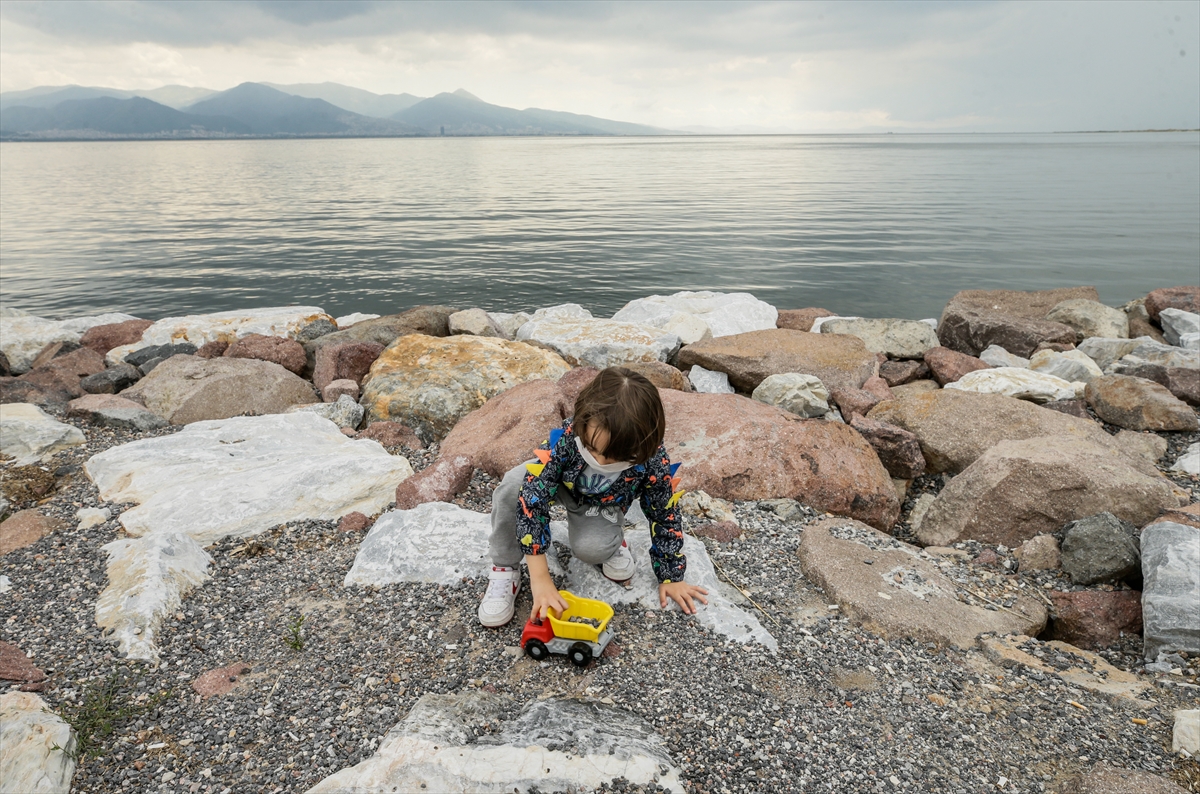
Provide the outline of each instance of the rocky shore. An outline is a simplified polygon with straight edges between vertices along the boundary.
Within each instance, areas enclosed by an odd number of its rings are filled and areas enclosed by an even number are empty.
[[[426,305],[392,315],[332,317],[317,307],[270,308],[150,320],[119,313],[55,321],[4,308],[0,322],[0,792],[635,791],[1200,792],[1200,286],[1164,287],[1120,308],[1102,305],[1094,289],[959,292],[936,319],[848,318],[822,308],[779,309],[744,293],[681,293],[637,299],[608,319],[572,303],[512,314]],[[657,607],[644,518],[631,510],[625,535],[641,566],[627,591],[571,557],[564,526],[556,523],[550,568],[561,587],[614,605],[614,642],[585,668],[523,655],[520,622],[485,630],[474,619],[484,577],[491,489],[565,418],[598,367],[628,365],[658,385],[668,417],[667,449],[680,468],[690,579],[709,588],[712,602],[693,617]]]

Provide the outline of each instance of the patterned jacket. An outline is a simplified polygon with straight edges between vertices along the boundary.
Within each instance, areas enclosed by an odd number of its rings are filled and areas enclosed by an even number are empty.
[[[603,495],[586,495],[575,490],[575,482],[587,465],[576,446],[571,419],[567,419],[561,429],[551,430],[550,439],[534,451],[539,462],[529,464],[520,492],[517,514],[516,533],[525,555],[543,554],[551,541],[549,526],[549,508],[560,485],[570,490],[583,505],[595,504],[620,509],[623,514],[637,498],[650,524],[651,540],[650,554],[653,569],[660,583],[683,581],[686,570],[686,558],[682,551],[683,536],[677,503],[683,492],[675,490],[679,479],[673,476],[680,464],[671,464],[665,448],[661,446],[649,461],[629,468],[622,472]]]

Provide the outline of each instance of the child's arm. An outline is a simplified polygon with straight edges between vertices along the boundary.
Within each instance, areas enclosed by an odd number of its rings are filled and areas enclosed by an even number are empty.
[[[645,483],[640,496],[641,506],[650,523],[651,539],[650,555],[653,569],[659,581],[660,606],[666,609],[669,599],[674,600],[686,614],[695,614],[693,599],[707,605],[707,589],[685,583],[686,558],[682,551],[683,543],[682,527],[678,509],[673,498],[674,489],[671,476],[671,463],[662,446],[646,465]]]

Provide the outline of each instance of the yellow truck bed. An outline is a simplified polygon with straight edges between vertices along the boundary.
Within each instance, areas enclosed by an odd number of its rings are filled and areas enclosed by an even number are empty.
[[[613,607],[602,601],[580,597],[561,589],[558,594],[568,603],[568,608],[556,618],[551,610],[548,616],[555,636],[566,639],[581,640],[594,643],[598,641],[599,635],[604,631],[614,614]],[[599,625],[595,627],[586,624],[569,622],[572,616],[599,620]]]

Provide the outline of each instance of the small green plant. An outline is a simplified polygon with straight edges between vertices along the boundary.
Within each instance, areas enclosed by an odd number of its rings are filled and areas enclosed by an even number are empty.
[[[87,686],[78,705],[64,713],[63,718],[73,729],[76,740],[74,748],[69,749],[54,745],[52,749],[60,750],[75,762],[99,755],[111,735],[126,722],[155,708],[172,695],[170,691],[156,693],[140,704],[130,700],[130,690],[135,687],[141,676],[130,677],[127,673],[113,672],[104,679],[94,682]]]
[[[302,651],[306,643],[303,627],[306,619],[304,615],[300,614],[293,618],[288,625],[288,631],[284,638],[285,644],[295,651]]]

